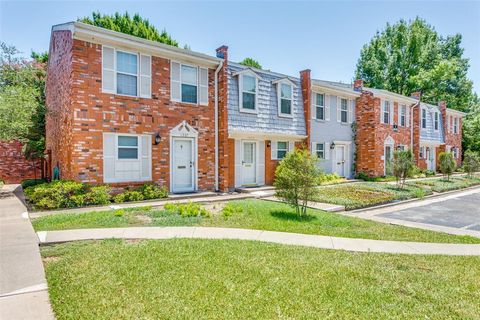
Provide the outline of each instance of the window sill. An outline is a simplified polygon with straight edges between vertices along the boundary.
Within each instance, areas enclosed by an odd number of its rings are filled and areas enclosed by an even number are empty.
[[[280,113],[279,112],[278,117],[283,118],[292,119],[295,117],[291,114],[284,114]]]
[[[239,112],[243,113],[252,114],[258,114],[258,112],[255,108],[255,110],[241,108],[240,107]]]

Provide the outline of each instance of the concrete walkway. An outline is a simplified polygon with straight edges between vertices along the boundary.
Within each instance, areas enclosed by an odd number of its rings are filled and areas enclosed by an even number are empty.
[[[245,229],[204,227],[133,227],[129,228],[85,229],[57,231],[46,231],[38,232],[38,236],[42,244],[57,243],[81,240],[94,240],[114,238],[125,239],[161,239],[184,238],[215,239],[229,239],[250,240],[311,247],[352,251],[359,252],[373,252],[403,254],[435,254],[465,256],[480,256],[480,244],[453,244],[374,240],[347,238],[279,232]]]
[[[19,185],[5,185],[0,191],[0,319],[54,319],[49,300],[43,266],[39,250],[37,237],[28,218],[27,210],[21,200],[22,194]]]

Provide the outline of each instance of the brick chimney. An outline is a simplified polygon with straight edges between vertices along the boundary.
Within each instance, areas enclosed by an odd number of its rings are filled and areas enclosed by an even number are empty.
[[[362,92],[363,88],[363,80],[361,79],[356,79],[358,80],[354,80],[353,87],[354,91],[358,92]]]
[[[306,144],[306,148],[309,149],[310,147],[310,133],[311,111],[311,95],[312,97],[311,90],[311,69],[306,69],[301,71],[300,72],[300,78],[302,94],[304,110],[305,122],[306,133],[307,137],[304,142]]]
[[[224,45],[223,45],[216,49],[216,54],[217,58],[220,58],[225,60],[226,62],[228,59],[228,46]]]
[[[422,93],[421,91],[417,91],[410,94],[411,98],[413,98],[417,100],[421,100]]]
[[[441,101],[439,102],[438,103],[438,107],[439,107],[442,119],[443,129],[443,130],[445,137],[448,131],[447,126],[447,106],[445,101]]]

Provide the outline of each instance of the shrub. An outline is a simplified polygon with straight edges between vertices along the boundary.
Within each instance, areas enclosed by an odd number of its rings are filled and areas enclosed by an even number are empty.
[[[395,151],[394,154],[392,167],[393,173],[396,179],[398,187],[402,188],[404,187],[406,178],[411,175],[414,169],[414,165],[413,152],[409,151]]]
[[[166,198],[168,195],[168,190],[164,187],[158,187],[157,185],[153,184],[145,184],[139,188],[138,191],[141,192],[144,197],[144,199],[153,199]]]
[[[84,196],[85,204],[90,205],[105,205],[110,203],[111,199],[110,192],[111,188],[107,186],[96,186],[91,188],[89,192],[87,192]]]
[[[468,177],[473,177],[473,173],[480,170],[480,156],[476,152],[469,150],[468,150],[464,153],[463,168],[465,172],[466,172]]]
[[[222,210],[222,214],[224,217],[228,217],[238,213],[242,213],[243,211],[243,207],[240,205],[232,203],[227,203]]]
[[[128,202],[135,201],[139,201],[144,200],[144,197],[142,193],[138,191],[126,191],[122,193],[115,196],[114,197],[114,202],[117,203]]]
[[[319,179],[320,171],[316,165],[318,160],[316,156],[310,154],[308,150],[301,150],[297,149],[289,152],[276,168],[274,185],[276,190],[275,195],[295,208],[297,213],[302,216],[306,216],[307,203],[312,200],[317,191],[316,187],[319,185]]]
[[[28,180],[23,180],[21,183],[21,185],[24,190],[29,187],[30,187],[44,183],[46,183],[46,180],[44,179],[26,179]]]
[[[201,216],[204,217],[208,217],[210,216],[210,212],[203,207],[198,203],[190,202],[184,204],[165,203],[164,208],[168,212],[181,215],[183,217],[197,217]]]
[[[65,180],[59,180],[49,183],[45,183],[29,187],[24,191],[29,200],[36,208],[45,209],[52,209],[72,207],[78,206],[75,204],[83,202],[77,196],[82,195],[85,191],[85,186],[81,183]]]
[[[440,169],[443,175],[447,177],[447,181],[450,181],[450,175],[454,172],[456,167],[456,163],[452,153],[450,152],[443,152],[439,154]]]

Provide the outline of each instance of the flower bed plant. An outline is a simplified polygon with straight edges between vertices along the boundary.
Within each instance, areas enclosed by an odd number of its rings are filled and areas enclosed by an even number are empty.
[[[411,182],[408,184],[413,185],[420,186],[429,190],[436,192],[442,192],[454,190],[461,189],[476,185],[480,185],[480,178],[476,177],[455,177],[449,179],[451,180],[441,179],[423,180]]]
[[[106,205],[112,202],[119,203],[131,201],[138,201],[146,199],[153,199],[164,198],[168,196],[168,192],[165,188],[159,187],[153,184],[146,184],[135,190],[127,190],[122,193],[113,196],[112,189],[108,186],[91,186],[74,181],[62,180],[59,180],[48,183],[43,183],[24,188],[24,192],[28,201],[32,204],[35,209],[42,209],[46,210],[64,208],[72,208],[93,205]]]

